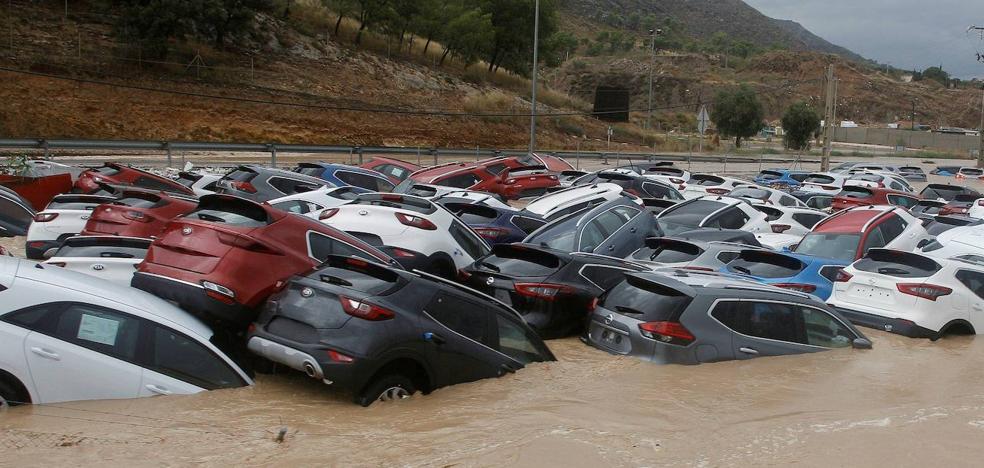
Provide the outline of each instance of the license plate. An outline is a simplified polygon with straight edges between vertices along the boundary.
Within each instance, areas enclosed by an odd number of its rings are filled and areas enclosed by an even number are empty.
[[[611,330],[604,330],[601,337],[602,341],[607,344],[617,345],[621,343],[622,339],[622,335]]]
[[[886,288],[862,286],[855,286],[851,292],[851,296],[861,299],[867,300],[871,300],[882,303],[889,302],[894,302],[894,293]]]

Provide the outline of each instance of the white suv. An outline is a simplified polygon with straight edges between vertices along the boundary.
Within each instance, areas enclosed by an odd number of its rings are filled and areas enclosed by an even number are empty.
[[[658,228],[666,236],[674,236],[688,231],[702,229],[718,229],[741,230],[754,233],[771,233],[772,229],[765,213],[755,209],[747,200],[724,196],[705,196],[683,202],[666,209],[656,216]]]
[[[271,206],[280,210],[302,215],[316,219],[325,211],[348,203],[355,199],[362,190],[350,186],[333,188],[333,187],[322,186],[317,189],[277,198],[266,202]]]
[[[538,215],[549,221],[555,220],[572,213],[608,202],[622,197],[623,187],[613,183],[600,183],[588,185],[578,185],[544,195],[532,201],[525,207],[525,211]]]
[[[95,208],[101,204],[115,201],[115,197],[109,196],[64,194],[55,196],[48,204],[44,210],[36,214],[34,220],[28,228],[26,243],[26,253],[28,258],[40,260],[48,250],[59,247],[62,241],[81,232]]]
[[[61,246],[44,264],[58,267],[110,281],[124,287],[129,287],[137,265],[143,261],[152,241],[151,239],[115,236],[74,236],[65,240]]]
[[[144,396],[197,393],[204,390],[240,387],[253,384],[246,373],[210,342],[212,330],[186,312],[150,294],[58,268],[12,258],[0,258],[0,406],[21,403],[50,403],[78,400],[135,398]]]

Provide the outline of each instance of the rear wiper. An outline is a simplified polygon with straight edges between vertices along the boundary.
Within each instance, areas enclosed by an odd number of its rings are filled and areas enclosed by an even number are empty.
[[[500,268],[495,265],[485,262],[480,262],[480,265],[488,269],[493,271],[500,272]]]
[[[321,281],[326,283],[331,284],[350,287],[354,285],[350,282],[341,278],[329,275],[321,275],[320,278]]]
[[[636,315],[644,315],[644,312],[638,310],[631,307],[625,306],[616,306],[615,309],[619,312]]]
[[[910,271],[904,269],[898,268],[884,267],[877,270],[879,274],[885,274],[890,275],[894,274],[907,275],[911,273]]]
[[[125,259],[134,258],[134,255],[125,253],[117,252],[101,252],[99,257],[106,258],[123,258]]]
[[[752,275],[752,273],[748,268],[740,266],[732,266],[731,268],[735,270],[748,275]]]
[[[225,220],[219,217],[202,213],[197,214],[197,215],[200,220],[214,222],[218,222],[223,223],[226,221]]]

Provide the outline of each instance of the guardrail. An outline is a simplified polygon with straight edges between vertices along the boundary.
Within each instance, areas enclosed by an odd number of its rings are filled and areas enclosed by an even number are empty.
[[[278,153],[345,154],[358,158],[360,165],[365,155],[382,155],[403,156],[416,155],[419,160],[422,155],[432,156],[436,165],[440,156],[462,156],[489,157],[523,155],[527,153],[527,149],[471,149],[371,146],[314,145],[306,144],[203,142],[172,141],[100,140],[60,139],[0,139],[0,149],[23,149],[43,151],[46,159],[50,159],[53,150],[132,150],[161,152],[166,154],[168,167],[173,167],[172,152],[189,151],[239,152],[270,153],[270,165],[276,166]],[[552,150],[541,150],[537,153],[549,154],[571,160],[585,158],[590,159],[647,160],[732,163],[780,163],[787,165],[791,162],[788,156],[769,158],[763,156],[686,154]],[[820,163],[814,159],[798,159],[798,163]]]

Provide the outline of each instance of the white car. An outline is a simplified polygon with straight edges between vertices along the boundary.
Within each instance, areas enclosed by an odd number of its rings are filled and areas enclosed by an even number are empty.
[[[746,199],[754,203],[763,203],[771,205],[787,207],[800,207],[807,208],[807,205],[802,201],[786,192],[769,187],[757,186],[741,186],[726,194],[730,197]]]
[[[316,219],[327,210],[349,203],[356,198],[362,190],[350,186],[338,187],[322,186],[314,190],[303,192],[274,199],[267,202],[272,207],[292,213],[302,215]]]
[[[832,172],[830,173],[813,173],[808,175],[801,184],[798,190],[803,192],[807,192],[813,194],[818,194],[837,195],[842,189],[849,176]]]
[[[33,221],[29,227],[26,238],[26,254],[28,258],[38,260],[43,259],[46,252],[61,245],[62,241],[69,237],[79,234],[85,226],[94,209],[101,204],[113,201],[117,198],[112,196],[90,195],[64,194],[55,196],[48,204],[44,210],[36,214]]]
[[[388,246],[408,250],[427,257],[419,263],[425,263],[429,273],[454,278],[458,269],[464,268],[492,250],[486,241],[444,207],[425,199],[402,194],[389,194],[372,193],[360,195],[350,203],[328,210],[320,216],[321,222],[351,234],[374,246]]]
[[[613,183],[600,183],[589,185],[578,185],[544,195],[532,201],[525,207],[525,211],[538,215],[549,221],[555,220],[566,215],[622,197],[623,187]]]
[[[0,406],[21,403],[52,403],[77,400],[124,399],[156,395],[189,394],[212,389],[243,387],[253,383],[247,374],[211,342],[212,331],[198,319],[167,302],[140,290],[126,288],[85,275],[25,260],[3,257],[0,261],[0,331]]]
[[[984,225],[972,225],[956,227],[945,231],[937,235],[935,239],[921,246],[918,252],[936,257],[949,258],[964,255],[977,255],[984,256]]]
[[[708,195],[724,195],[741,186],[754,186],[755,184],[751,182],[731,177],[719,176],[715,174],[706,174],[696,173],[691,175],[685,189],[682,193],[685,198],[690,199]]]
[[[811,208],[783,206],[779,205],[769,205],[760,202],[752,204],[754,208],[766,214],[769,223],[773,233],[781,234],[785,234],[802,237],[812,230],[814,226],[829,215],[825,213]]]
[[[984,257],[974,256],[951,258],[937,258],[903,251],[886,249],[870,249],[866,256],[844,269],[837,277],[829,303],[848,319],[857,324],[912,337],[937,338],[949,334],[974,334],[984,329]]]
[[[55,266],[96,277],[128,288],[138,264],[142,262],[151,243],[151,239],[115,236],[75,236],[65,240],[62,245],[44,264]]]
[[[956,178],[965,178],[976,179],[984,176],[984,169],[979,168],[975,167],[961,167],[955,175]]]
[[[894,190],[912,193],[914,191],[910,184],[902,177],[894,174],[883,172],[860,172],[852,175],[844,182],[844,186],[859,186],[871,188],[888,188]]]
[[[672,166],[657,166],[647,165],[644,167],[635,171],[642,176],[665,183],[675,188],[681,192],[687,191],[688,183],[691,178],[691,172]]]
[[[181,171],[178,175],[177,182],[191,189],[196,196],[201,196],[215,193],[217,182],[222,178],[224,174],[215,174],[202,171],[193,172],[189,171]]]
[[[705,196],[682,202],[666,209],[656,216],[657,226],[664,236],[675,236],[684,232],[701,229],[724,229],[741,230],[754,233],[765,233],[772,232],[771,226],[767,220],[766,214],[754,208],[747,200],[725,196]]]
[[[458,197],[479,198],[491,197],[484,203],[491,206],[498,207],[510,207],[499,195],[478,191],[464,189],[448,186],[420,183],[415,183],[407,186],[404,193],[416,197],[427,199],[432,201],[438,198],[453,194]]]
[[[466,190],[457,190],[445,193],[439,196],[428,198],[434,202],[440,202],[452,200],[456,202],[467,202],[473,204],[479,204],[489,206],[495,208],[503,208],[514,209],[513,207],[504,202],[494,194],[485,192]]]
[[[968,212],[968,216],[980,219],[984,219],[984,198],[980,198],[975,200],[970,207]]]
[[[797,235],[782,233],[767,232],[763,233],[756,233],[755,235],[756,239],[762,246],[779,251],[786,249],[791,249],[803,240],[804,235]]]

